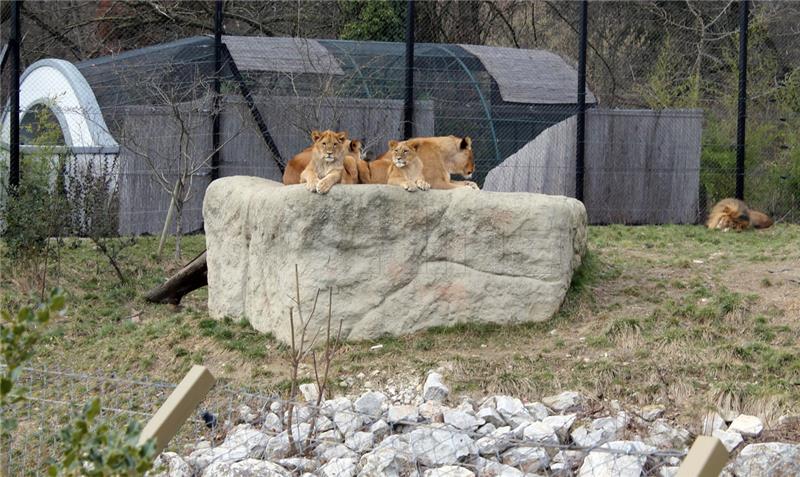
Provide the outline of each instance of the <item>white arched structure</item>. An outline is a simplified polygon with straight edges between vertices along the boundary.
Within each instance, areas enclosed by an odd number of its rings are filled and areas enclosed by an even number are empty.
[[[51,187],[55,184],[56,174],[63,174],[65,193],[72,198],[78,198],[83,188],[74,186],[85,180],[86,174],[96,177],[103,176],[110,193],[116,190],[119,167],[117,160],[120,146],[110,134],[92,89],[80,71],[71,62],[55,59],[43,59],[28,67],[20,79],[20,109],[18,118],[20,122],[31,109],[38,105],[45,105],[58,121],[66,146],[46,146],[40,147],[29,145],[21,146],[20,150],[26,154],[46,151],[38,158],[51,161],[52,166],[59,164],[59,155],[66,154],[67,158],[60,170],[54,166],[51,170]],[[8,152],[11,119],[10,108],[6,109],[0,121],[0,142],[3,150],[0,156],[0,203],[4,202],[7,188]],[[85,211],[75,210],[76,217],[85,217]]]
[[[36,62],[26,69],[20,80],[20,121],[31,107],[42,104],[50,108],[60,124],[67,147],[78,153],[87,152],[100,152],[107,149],[118,150],[118,144],[109,132],[94,94],[87,81],[76,67],[68,61],[54,59],[45,59]],[[2,128],[0,132],[0,140],[8,145],[10,134],[10,114],[7,110],[2,116]]]

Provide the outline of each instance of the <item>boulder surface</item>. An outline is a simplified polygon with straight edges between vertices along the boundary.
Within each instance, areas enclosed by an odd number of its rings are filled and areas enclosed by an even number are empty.
[[[310,194],[302,185],[288,186],[255,177],[234,176],[216,180],[207,188],[203,208],[207,246],[209,312],[214,317],[246,318],[258,331],[269,332],[285,342],[290,339],[288,308],[294,307],[295,268],[297,264],[304,315],[308,316],[317,290],[333,289],[333,323],[342,322],[342,338],[355,340],[406,334],[430,327],[469,322],[505,324],[547,320],[558,311],[586,247],[587,215],[582,202],[566,197],[524,193],[499,193],[466,189],[407,192],[403,188],[378,185],[336,186],[326,195]],[[320,295],[320,303],[306,336],[312,336],[326,322],[327,292]]]

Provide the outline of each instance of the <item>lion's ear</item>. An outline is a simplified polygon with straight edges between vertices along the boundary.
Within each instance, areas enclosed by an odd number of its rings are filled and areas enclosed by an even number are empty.
[[[357,139],[353,139],[350,143],[350,150],[354,152],[362,147],[362,143],[361,141]]]
[[[416,143],[412,145],[409,145],[409,148],[417,152],[420,145],[419,143]]]
[[[471,149],[472,141],[470,137],[466,136],[461,140],[460,145],[460,149]]]
[[[322,135],[317,129],[311,131],[311,137],[313,142],[317,142],[322,136]]]
[[[345,141],[348,139],[348,135],[347,132],[341,132],[337,134],[338,139],[341,141]]]
[[[389,140],[388,143],[388,145],[390,149],[394,149],[399,144],[398,141],[394,140]]]

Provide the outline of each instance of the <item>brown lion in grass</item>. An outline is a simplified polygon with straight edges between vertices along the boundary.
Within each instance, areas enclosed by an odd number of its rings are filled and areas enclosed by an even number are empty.
[[[751,209],[742,201],[734,198],[727,198],[718,202],[712,209],[707,220],[706,225],[709,229],[736,230],[744,230],[752,227],[758,229],[762,229],[767,228],[773,225],[772,219],[762,212]]]

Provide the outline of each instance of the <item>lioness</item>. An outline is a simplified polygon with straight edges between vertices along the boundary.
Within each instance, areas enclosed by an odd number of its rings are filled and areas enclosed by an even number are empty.
[[[410,147],[414,147],[423,164],[423,173],[425,179],[433,189],[450,189],[462,187],[478,188],[476,183],[469,181],[454,181],[450,179],[450,174],[458,174],[470,179],[475,168],[471,137],[442,136],[444,137],[429,137],[413,138],[403,142]],[[390,150],[374,161],[359,163],[359,175],[363,183],[380,184],[387,183],[389,169],[392,163],[392,151]]]
[[[324,194],[328,192],[334,184],[340,183],[345,172],[344,161],[347,149],[347,133],[328,130],[321,132],[315,130],[310,134],[314,143],[312,148],[310,160],[300,176],[300,182],[305,184],[309,191]]]
[[[411,193],[418,189],[423,190],[429,190],[430,184],[424,180],[423,169],[423,164],[417,153],[417,146],[410,146],[406,143],[392,140],[388,143],[390,149],[392,162],[388,171],[387,184],[400,186]]]
[[[742,201],[734,198],[727,198],[718,202],[712,209],[706,224],[707,228],[727,230],[730,229],[739,230],[743,230],[752,226],[757,229],[769,228],[773,223],[772,219],[762,212],[751,209]]]
[[[359,183],[357,161],[362,160],[362,142],[356,139],[346,140],[347,150],[344,161],[345,172],[342,178],[342,184],[355,184]],[[300,183],[300,176],[310,161],[312,156],[313,145],[308,147],[296,155],[288,162],[283,175],[282,181],[284,185],[292,185]]]

